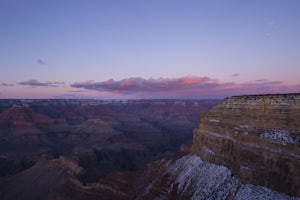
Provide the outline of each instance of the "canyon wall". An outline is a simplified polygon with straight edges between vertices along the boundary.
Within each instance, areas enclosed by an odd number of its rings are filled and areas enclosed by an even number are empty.
[[[277,95],[260,95],[236,96],[224,99],[224,101],[210,111],[201,113],[199,128],[194,130],[194,138],[192,150],[195,154],[199,155],[203,160],[228,167],[242,182],[260,185],[282,192],[300,197],[300,94],[279,94]]]

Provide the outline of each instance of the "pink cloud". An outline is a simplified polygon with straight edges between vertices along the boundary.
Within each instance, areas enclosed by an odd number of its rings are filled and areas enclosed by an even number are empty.
[[[118,81],[111,79],[106,81],[100,82],[94,82],[90,81],[84,82],[77,82],[71,85],[72,87],[79,88],[89,89],[90,90],[107,91],[115,93],[119,93],[130,94],[138,92],[151,92],[172,91],[176,91],[182,89],[187,89],[196,87],[200,88],[201,87],[207,87],[210,85],[215,85],[216,80],[206,77],[186,76],[179,78],[162,78],[154,79],[152,78],[148,79],[144,79],[139,77],[129,78]]]
[[[138,77],[128,78],[118,81],[111,79],[101,82],[88,81],[84,82],[77,82],[71,85],[71,87],[97,91],[101,93],[105,92],[114,95],[119,95],[131,98],[221,98],[232,95],[251,94],[276,93],[281,93],[300,92],[300,85],[286,85],[282,82],[278,81],[272,81],[262,80],[244,83],[224,82],[220,82],[219,80],[207,77],[187,76],[178,78],[156,78],[145,79]]]

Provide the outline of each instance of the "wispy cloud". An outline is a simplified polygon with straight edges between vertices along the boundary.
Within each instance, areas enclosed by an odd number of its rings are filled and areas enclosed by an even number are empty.
[[[235,77],[236,77],[240,75],[239,73],[235,73],[230,76]]]
[[[266,82],[268,80],[264,79],[257,79],[259,80],[255,80],[255,82]]]
[[[279,31],[280,25],[280,24],[274,21],[269,21],[271,22],[268,22],[266,26],[267,30],[266,29],[265,36],[267,37],[271,37],[278,29]]]
[[[86,90],[73,90],[69,92],[76,93],[84,93],[89,91]]]
[[[42,59],[38,59],[37,58],[36,63],[42,65],[46,65],[48,63],[44,60]]]
[[[118,81],[111,79],[106,81],[100,82],[89,81],[83,82],[77,82],[71,85],[71,87],[109,93],[113,95],[121,95],[129,97],[152,98],[200,98],[204,97],[209,98],[218,98],[232,95],[245,94],[279,93],[294,92],[300,92],[300,87],[296,85],[286,85],[280,81],[274,81],[262,80],[243,83],[225,82],[221,82],[216,79],[207,77],[189,76],[177,78],[156,78],[144,79],[139,77],[129,78]]]
[[[27,80],[29,81],[25,81],[17,83],[19,85],[29,86],[34,87],[59,87],[61,85],[66,84],[63,82],[40,82],[36,80]]]
[[[14,86],[14,84],[5,83],[1,83],[0,85],[3,86],[8,86],[6,87]]]

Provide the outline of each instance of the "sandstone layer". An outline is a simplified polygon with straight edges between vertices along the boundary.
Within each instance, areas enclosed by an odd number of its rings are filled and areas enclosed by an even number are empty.
[[[280,95],[262,95],[236,96],[224,99],[223,102],[208,112],[201,113],[199,129],[194,130],[194,137],[192,151],[198,155],[205,161],[214,163],[228,167],[243,183],[250,183],[264,186],[282,192],[300,197],[300,98],[300,94],[282,94]]]

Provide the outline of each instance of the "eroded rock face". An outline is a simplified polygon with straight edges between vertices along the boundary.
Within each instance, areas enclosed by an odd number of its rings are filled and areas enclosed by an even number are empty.
[[[300,98],[300,94],[287,94],[283,95],[263,95],[237,96],[224,99],[224,101],[209,112],[201,113],[200,127],[194,131],[194,138],[192,151],[198,155],[205,161],[216,163],[228,167],[242,182],[256,184],[268,187],[275,190],[298,196],[300,196]]]
[[[152,178],[151,182],[146,186],[143,192],[137,199],[149,200],[156,199],[173,199],[210,200],[218,199],[223,200],[238,200],[253,199],[262,200],[283,199],[300,200],[298,198],[281,193],[273,191],[264,187],[250,184],[242,184],[232,173],[228,168],[210,163],[204,162],[199,156],[188,154],[174,161],[174,160],[163,159],[149,165],[148,166],[147,172]]]

